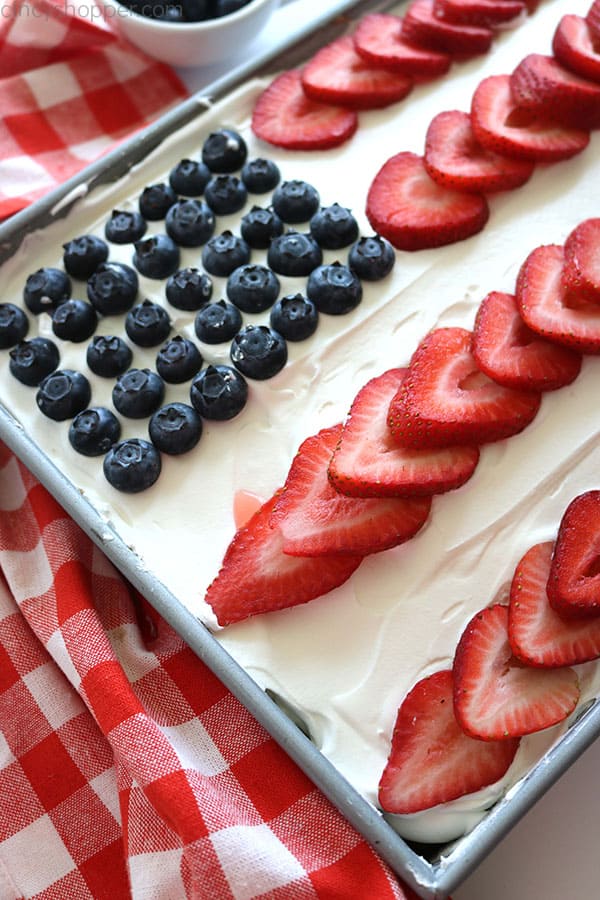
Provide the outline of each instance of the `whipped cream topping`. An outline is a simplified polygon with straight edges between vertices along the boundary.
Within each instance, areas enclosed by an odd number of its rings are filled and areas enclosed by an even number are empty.
[[[400,547],[366,558],[346,585],[306,605],[261,616],[220,630],[203,598],[234,532],[234,500],[243,493],[267,499],[283,482],[297,447],[309,435],[344,418],[357,391],[370,378],[391,367],[407,364],[420,339],[433,327],[456,325],[471,328],[480,301],[491,290],[513,292],[520,264],[538,243],[562,243],[575,224],[598,213],[593,186],[600,181],[600,136],[595,133],[587,150],[571,161],[537,167],[529,183],[517,190],[490,198],[491,218],[483,233],[453,246],[411,254],[398,252],[394,271],[383,281],[365,285],[362,305],[345,317],[322,316],[315,336],[290,347],[289,363],[270,381],[250,383],[250,401],[241,416],[227,423],[206,423],[199,447],[184,457],[163,459],[163,471],[155,487],[137,496],[119,494],[103,479],[101,461],[80,457],[67,443],[68,424],[47,421],[36,409],[35,390],[19,384],[8,372],[8,353],[0,355],[2,402],[132,550],[139,565],[149,570],[199,618],[252,677],[296,711],[322,752],[358,791],[374,804],[398,706],[415,682],[433,671],[450,666],[462,629],[477,610],[505,596],[517,562],[532,544],[554,538],[564,510],[575,495],[600,485],[600,423],[594,399],[600,376],[600,359],[587,357],[576,383],[544,397],[537,419],[520,435],[484,448],[474,477],[459,490],[434,499],[431,517],[417,537]],[[143,186],[163,179],[180,157],[197,157],[203,138],[218,126],[234,127],[247,138],[250,156],[269,156],[279,164],[284,180],[303,178],[319,189],[323,206],[336,202],[353,209],[364,235],[372,234],[364,214],[365,197],[374,175],[391,154],[408,149],[422,154],[427,127],[434,114],[449,109],[469,110],[471,94],[482,77],[510,72],[528,52],[551,53],[551,36],[563,13],[586,13],[589,0],[545,2],[530,19],[498,34],[489,55],[455,65],[445,78],[415,88],[407,99],[385,110],[360,113],[360,129],[347,145],[322,153],[291,153],[262,145],[249,132],[253,103],[267,82],[253,81],[165,142],[123,180],[85,194],[66,218],[31,236],[3,268],[4,302],[19,302],[27,274],[42,265],[60,265],[64,241],[92,230],[100,235],[112,208],[134,208]],[[413,816],[389,817],[403,836],[425,841],[447,841],[464,833],[548,748],[566,724],[525,740],[505,779],[482,792]],[[86,372],[85,346],[57,341],[62,365]],[[600,666],[580,666],[582,702],[597,694]],[[169,308],[174,332],[194,338],[193,315]],[[110,406],[112,382],[92,376],[92,403]],[[166,305],[163,283],[140,277],[140,295]],[[228,361],[228,347],[201,347],[207,362]],[[122,333],[123,319],[110,316],[101,321],[98,333]],[[156,351],[134,348],[134,365],[153,367]],[[144,422],[123,419],[123,436],[146,436]],[[52,336],[49,316],[32,319],[30,333]],[[167,385],[165,401],[188,400],[188,386]],[[131,262],[131,248],[111,245],[110,259]],[[182,265],[200,265],[200,250],[182,250]],[[282,294],[303,289],[303,279],[282,279]],[[237,229],[240,215],[218,219],[218,230]],[[224,279],[215,279],[214,300],[224,296]],[[73,296],[85,296],[85,285],[75,282]],[[343,251],[325,254],[328,261],[346,258]],[[150,223],[148,234],[162,231],[163,223]],[[245,316],[247,322],[265,322],[264,316]],[[247,207],[267,200],[251,195]],[[254,263],[265,257],[253,251]]]

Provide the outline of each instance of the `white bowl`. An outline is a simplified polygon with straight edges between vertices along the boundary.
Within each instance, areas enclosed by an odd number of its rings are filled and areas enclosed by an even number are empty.
[[[241,50],[252,43],[259,32],[263,28],[278,5],[280,0],[252,0],[239,10],[219,18],[199,22],[175,23],[148,18],[133,12],[115,0],[101,0],[107,19],[117,27],[122,36],[149,56],[171,65],[183,67],[196,67],[220,62],[240,54]]]

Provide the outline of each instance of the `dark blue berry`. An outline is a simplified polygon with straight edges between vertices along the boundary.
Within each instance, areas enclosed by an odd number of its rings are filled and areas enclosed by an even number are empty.
[[[285,296],[276,302],[270,314],[270,326],[286,340],[293,341],[301,341],[311,336],[316,330],[318,323],[318,312],[314,303],[300,293]]]
[[[342,315],[352,310],[362,301],[362,284],[356,274],[349,268],[338,261],[331,264],[320,266],[310,274],[307,284],[307,295],[314,303],[319,311],[331,315]]]
[[[180,260],[180,249],[168,234],[157,234],[134,243],[135,251],[133,258],[134,265],[141,274],[153,279],[163,279],[174,273],[179,268]]]
[[[151,487],[159,477],[161,469],[160,453],[150,442],[140,439],[132,438],[117,443],[109,450],[104,459],[103,466],[104,475],[111,486],[125,493],[137,493]]]
[[[202,253],[202,262],[206,270],[214,276],[227,277],[237,268],[249,262],[250,258],[250,248],[243,239],[226,230],[222,233],[211,238],[203,248]]]
[[[167,212],[172,205],[177,201],[178,197],[170,184],[162,183],[158,183],[145,187],[139,198],[139,210],[142,216],[147,220],[157,221],[165,218]]]
[[[188,159],[181,159],[171,171],[169,175],[169,182],[174,191],[178,194],[188,197],[196,197],[202,194],[211,176],[211,173],[207,166],[201,162]]]
[[[142,303],[135,306],[128,312],[125,321],[125,331],[132,342],[141,347],[153,347],[165,340],[171,329],[171,322],[168,314],[163,307],[146,298]]]
[[[207,304],[197,313],[194,324],[196,335],[201,341],[211,344],[216,344],[230,341],[242,326],[242,317],[239,308],[221,298],[219,301]]]
[[[213,212],[205,202],[193,199],[188,199],[179,201],[171,207],[167,214],[165,224],[168,235],[178,244],[185,247],[196,247],[205,244],[214,233],[216,220]]]
[[[60,269],[49,267],[43,267],[28,276],[23,293],[23,297],[25,304],[30,311],[36,315],[42,312],[49,312],[56,308],[59,304],[71,296],[71,283],[67,274]]]
[[[13,346],[24,339],[29,329],[29,321],[23,310],[15,305],[10,303],[0,304],[0,349],[5,349]]]
[[[172,455],[178,455],[188,452],[199,442],[202,432],[202,419],[196,410],[187,404],[177,402],[173,402],[162,407],[153,414],[149,423],[149,433],[152,443],[162,452]]]
[[[100,264],[107,260],[109,253],[108,245],[100,238],[92,234],[78,237],[63,245],[63,264],[68,274],[77,279],[86,280],[90,277]]]
[[[88,406],[91,398],[91,388],[88,380],[84,375],[74,370],[65,369],[55,371],[46,376],[40,383],[36,396],[37,406],[44,415],[56,421],[63,421],[74,416]]]
[[[258,206],[254,206],[242,217],[240,231],[242,237],[250,247],[257,249],[267,249],[274,238],[282,234],[284,226],[282,221],[272,208],[265,209]]]
[[[279,280],[273,271],[265,266],[257,264],[248,264],[235,269],[228,278],[226,290],[229,298],[240,310],[249,313],[258,313],[272,306],[279,294],[280,286]]]
[[[86,357],[87,365],[93,373],[101,377],[116,377],[124,373],[130,367],[132,360],[132,352],[128,345],[118,336],[108,335],[95,336],[87,349]]]
[[[212,178],[206,187],[204,195],[207,203],[216,215],[228,215],[237,212],[243,208],[247,199],[247,190],[244,184],[237,176],[228,174],[219,174]]]
[[[284,367],[287,360],[287,346],[285,340],[279,333],[264,325],[248,325],[239,332],[232,341],[230,355],[234,365],[245,377],[262,380],[272,377]]]
[[[212,8],[211,4],[212,0],[178,0],[178,4],[181,7],[184,21],[191,22],[204,21],[213,17]]]
[[[176,335],[163,346],[157,355],[156,364],[157,373],[167,382],[173,384],[182,383],[194,377],[200,369],[202,364],[202,356],[194,343],[180,335]]]
[[[190,390],[190,398],[194,408],[198,411],[202,418],[220,421],[228,420],[239,414],[246,404],[248,395],[248,386],[242,375],[234,369],[225,365],[210,365],[197,376],[192,383]]]
[[[155,7],[156,17],[159,20],[174,23],[181,23],[186,21],[183,10],[183,5],[181,2],[176,5],[169,3],[167,3],[161,7]]]
[[[382,279],[389,274],[395,264],[395,255],[392,245],[385,239],[378,235],[370,237],[363,237],[351,247],[348,258],[348,264],[358,277],[367,281],[374,281]]]
[[[55,335],[61,339],[74,342],[81,342],[90,338],[97,328],[98,317],[96,311],[90,303],[80,299],[69,299],[58,306],[52,315],[52,329]]]
[[[202,147],[202,161],[212,172],[223,173],[229,173],[241,168],[247,159],[247,146],[241,135],[230,129],[224,128],[210,134],[206,139]]]
[[[138,293],[138,277],[134,269],[127,265],[115,262],[106,262],[101,264],[88,280],[87,289],[88,298],[96,310],[102,315],[119,315],[129,310],[134,303]]]
[[[105,237],[113,243],[122,244],[133,243],[142,238],[146,231],[147,227],[147,222],[139,212],[135,211],[115,210],[112,211],[111,216],[105,225]]]
[[[59,363],[59,350],[51,340],[41,337],[35,337],[28,341],[23,341],[19,343],[9,351],[9,369],[12,375],[23,384],[30,386],[37,386],[48,375],[56,369]]]
[[[359,232],[358,223],[349,209],[335,203],[328,207],[323,207],[313,215],[310,221],[310,232],[322,248],[334,250],[348,246],[358,239]]]
[[[78,453],[90,457],[103,455],[119,440],[121,433],[121,426],[115,415],[109,410],[103,407],[86,408],[77,414],[70,425],[68,435],[71,445]]]
[[[163,381],[158,374],[148,369],[138,369],[134,368],[121,375],[115,384],[112,393],[113,403],[118,412],[125,416],[132,418],[144,418],[151,415],[161,404],[164,398],[165,387]]]
[[[168,278],[166,285],[166,297],[169,303],[177,309],[189,311],[198,310],[208,302],[212,295],[213,285],[209,276],[196,268],[189,267],[179,270]]]
[[[270,267],[279,274],[289,276],[307,276],[314,269],[322,263],[323,256],[321,248],[310,234],[300,233],[291,231],[273,239],[268,249],[267,260]]]
[[[320,199],[319,194],[313,186],[302,180],[292,180],[281,183],[274,192],[272,198],[273,208],[284,223],[295,224],[309,221],[319,208]]]
[[[247,5],[251,0],[215,0],[214,12],[215,18],[218,18],[235,12]]]
[[[241,173],[241,177],[246,187],[249,192],[259,194],[266,193],[273,190],[278,184],[281,176],[279,168],[272,160],[263,158],[254,158],[246,162],[243,167]]]

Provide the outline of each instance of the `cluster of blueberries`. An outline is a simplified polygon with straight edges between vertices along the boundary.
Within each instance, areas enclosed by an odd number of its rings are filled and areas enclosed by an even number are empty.
[[[222,17],[231,14],[249,4],[250,0],[120,0],[121,4],[137,14],[145,17],[174,23],[187,22],[200,22]]]
[[[87,456],[105,455],[104,471],[109,483],[121,490],[134,493],[153,484],[161,469],[160,452],[176,455],[192,450],[201,437],[203,419],[224,421],[238,415],[248,398],[247,378],[263,381],[279,372],[287,362],[287,342],[303,341],[315,332],[320,314],[343,315],[356,307],[362,299],[362,280],[376,281],[388,275],[396,259],[391,245],[379,236],[361,238],[352,212],[338,204],[322,208],[316,188],[303,181],[281,182],[279,169],[270,159],[247,159],[247,148],[239,133],[223,128],[206,138],[199,161],[183,159],[171,170],[168,182],[149,186],[139,195],[138,210],[114,210],[105,225],[105,239],[87,233],[64,244],[63,269],[45,267],[28,276],[23,292],[24,306],[33,314],[50,313],[53,333],[63,341],[89,342],[86,353],[87,366],[96,376],[115,379],[111,402],[119,414],[135,419],[148,418],[150,442],[138,439],[120,441],[121,425],[113,412],[103,407],[90,407],[91,389],[85,374],[60,368],[57,344],[43,336],[25,340],[30,323],[24,309],[9,303],[0,305],[0,348],[9,348],[11,373],[22,383],[37,387],[37,406],[47,416],[58,421],[72,419],[68,435],[73,448]],[[203,356],[195,343],[182,335],[171,336],[171,321],[166,308],[148,299],[138,303],[139,275],[165,281],[165,298],[173,308],[195,313],[194,331],[205,346],[230,342],[231,366],[215,363],[203,368]],[[124,315],[124,331],[132,344],[145,348],[159,347],[155,370],[132,368],[132,348],[118,335],[94,335],[100,316]],[[227,230],[215,235],[216,216],[236,213],[246,205],[248,193],[271,194],[270,207],[255,206],[241,218],[240,236]],[[164,403],[165,383],[181,384],[190,381],[190,403]],[[133,245],[133,266],[109,260],[108,243]],[[306,276],[306,290],[281,297],[279,276]],[[201,247],[202,268],[180,268],[180,247]],[[323,250],[349,248],[347,263],[323,264]],[[269,325],[243,324],[243,313],[255,314],[269,311]],[[213,300],[212,276],[226,279],[226,299]],[[87,300],[72,298],[71,278],[87,282]],[[165,220],[165,232],[146,237],[148,222]],[[251,263],[251,249],[267,250],[267,265]],[[309,232],[300,232],[283,227],[309,222]]]

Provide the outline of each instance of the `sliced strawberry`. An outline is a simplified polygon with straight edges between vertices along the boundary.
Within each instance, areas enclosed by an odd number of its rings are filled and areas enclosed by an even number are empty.
[[[302,72],[302,86],[308,98],[316,101],[341,105],[354,109],[369,109],[385,107],[406,97],[413,85],[412,78],[375,67],[359,56],[354,47],[354,40],[347,34],[328,44],[319,50],[306,65]]]
[[[406,499],[392,498],[355,498],[338,493],[328,479],[328,466],[342,431],[342,424],[321,431],[303,442],[294,458],[283,489],[273,509],[270,524],[279,528],[283,536],[283,552],[294,556],[365,555],[381,551],[405,542],[414,536],[425,524],[431,508],[431,497]]]
[[[448,53],[454,56],[469,56],[486,53],[490,48],[494,33],[488,28],[452,24],[438,17],[434,11],[434,0],[413,0],[406,10],[402,24],[402,36],[407,42],[433,50]]]
[[[512,97],[509,75],[497,75],[483,79],[473,94],[471,109],[472,126],[477,141],[486,148],[500,154],[519,159],[525,159],[542,162],[551,162],[570,158],[585,149],[591,139],[588,131],[563,126],[532,111],[520,108]]]
[[[564,68],[554,57],[536,53],[532,53],[523,58],[510,77],[510,85],[512,96],[518,106],[538,114],[552,118],[563,124],[582,129],[592,129],[600,125],[600,85],[578,75]]]
[[[411,152],[401,152],[390,158],[379,171],[371,184],[367,198],[366,215],[375,231],[385,237],[398,249],[411,251],[441,246],[465,239],[482,230],[489,218],[489,210],[485,196],[451,190],[440,186],[432,180],[425,169],[422,157]]]
[[[562,277],[563,286],[569,295],[570,300],[578,301],[582,304],[596,304],[600,310],[600,218],[594,218],[583,221],[570,233],[565,242],[564,249],[565,259]]]
[[[480,611],[472,619],[461,636],[455,654],[453,667],[454,685],[454,712],[459,723],[467,735],[485,740],[497,740],[517,737],[543,730],[565,719],[575,708],[580,694],[577,676],[574,670],[568,667],[545,669],[525,665],[513,656],[508,636],[508,606],[496,604]]]
[[[564,15],[554,33],[552,45],[553,52],[557,60],[567,69],[583,77],[600,83],[600,54],[597,50],[588,24],[584,18],[576,15]]]
[[[564,260],[564,248],[559,245],[543,245],[531,252],[521,267],[517,280],[516,297],[521,316],[530,329],[547,339],[585,354],[600,354],[600,306],[587,305],[575,309],[562,283]]]
[[[397,16],[384,13],[373,13],[362,17],[353,36],[356,52],[371,65],[412,77],[422,79],[434,78],[444,75],[450,67],[451,57],[447,54],[425,49],[407,42],[401,36],[402,20]]]
[[[534,163],[528,161],[511,159],[484,149],[476,140],[472,130],[470,115],[464,112],[455,110],[442,112],[432,119],[426,134],[424,161],[425,168],[432,179],[442,186],[461,191],[485,193],[507,190],[521,186],[529,179],[534,169]]]
[[[276,495],[260,507],[244,527],[238,530],[226,551],[220,571],[207,590],[205,600],[212,608],[220,625],[224,626],[257,614],[278,610],[305,603],[322,595],[345,582],[360,564],[362,556],[346,556],[313,558],[288,556],[283,551],[283,537],[279,529],[270,525],[271,514],[277,499]]]
[[[451,670],[441,670],[419,681],[408,694],[399,709],[393,732],[389,758],[379,784],[379,803],[384,810],[398,814],[411,814],[477,791],[501,779],[513,761],[520,742],[518,738],[489,742],[475,740],[464,733],[456,721],[453,709],[453,679]]]
[[[303,90],[299,71],[291,70],[278,75],[257,100],[252,117],[252,129],[257,137],[271,144],[293,150],[312,150],[327,149],[339,145],[352,137],[358,127],[358,120],[355,112],[346,108],[319,103],[308,99]]]
[[[454,24],[476,26],[491,28],[507,23],[527,13],[527,6],[520,0],[434,0],[434,14],[443,20]]]
[[[548,597],[553,608],[563,616],[581,616],[600,615],[600,491],[594,490],[578,496],[569,504],[560,524],[547,584]]]
[[[586,21],[589,27],[594,42],[600,42],[600,0],[594,0],[586,15]]]
[[[392,369],[369,381],[356,396],[329,466],[329,478],[337,490],[350,496],[386,497],[431,495],[445,492],[459,487],[471,477],[480,458],[477,446],[461,446],[440,450],[413,450],[402,448],[394,441],[387,424],[387,415],[390,403],[403,381],[407,369]]]
[[[479,370],[471,352],[472,333],[461,327],[435,329],[423,340],[413,355],[406,378],[390,404],[388,422],[395,440],[403,446],[416,448],[445,447],[463,444],[480,444],[500,440],[523,430],[534,418],[540,406],[540,394],[532,392],[504,387],[491,380]]]
[[[600,657],[600,617],[567,620],[559,615],[550,604],[547,593],[547,586],[551,565],[554,543],[550,541],[533,546],[523,557],[516,568],[511,587],[508,624],[509,641],[514,655],[529,665],[553,668],[578,664]]]
[[[545,340],[527,327],[520,315],[515,296],[507,293],[490,292],[480,304],[474,327],[472,350],[477,366],[493,380],[508,387],[534,391],[544,391],[555,390],[573,382],[580,372],[582,360],[580,354]]]

